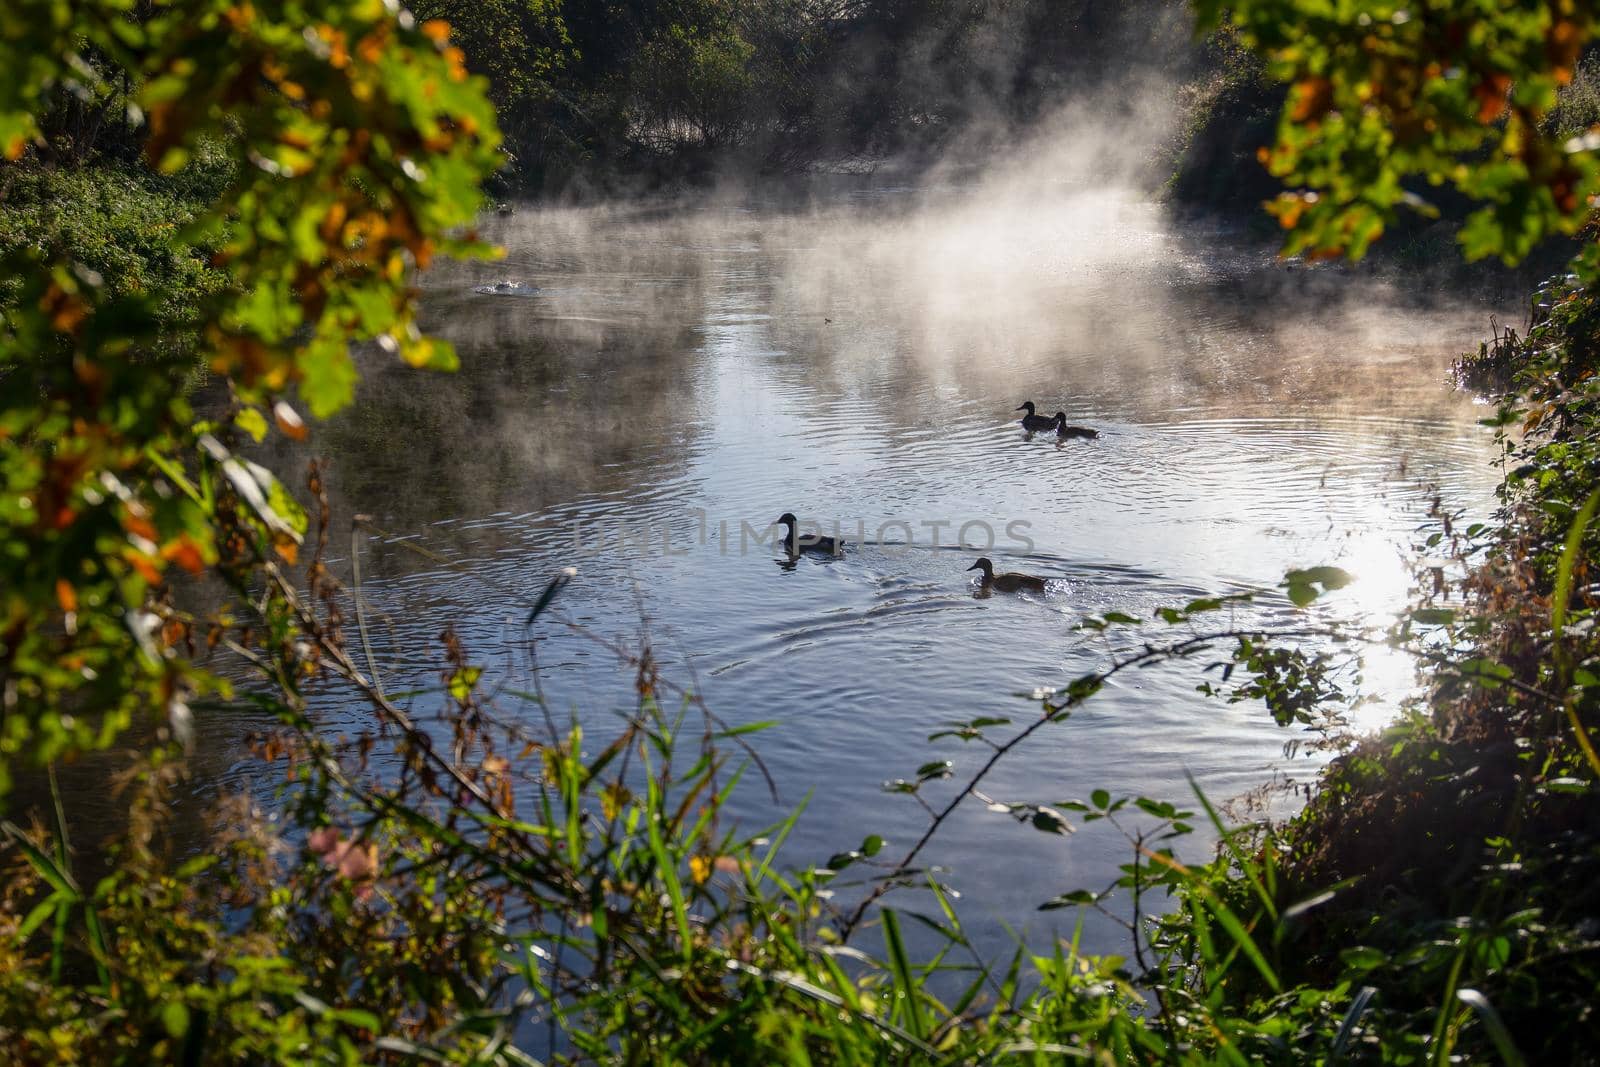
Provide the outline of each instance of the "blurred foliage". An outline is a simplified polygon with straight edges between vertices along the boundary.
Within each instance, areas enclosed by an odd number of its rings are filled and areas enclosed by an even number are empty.
[[[1261,153],[1268,170],[1290,187],[1270,207],[1289,234],[1286,253],[1359,258],[1403,209],[1436,214],[1428,189],[1447,186],[1476,205],[1458,236],[1467,259],[1498,256],[1510,263],[1522,260],[1545,236],[1577,233],[1591,217],[1591,199],[1600,189],[1600,130],[1573,133],[1550,121],[1561,89],[1573,82],[1598,25],[1591,5],[1568,0],[1522,0],[1513,4],[1475,0],[1432,0],[1419,4],[1390,0],[1330,5],[1312,0],[1194,0],[1203,30],[1233,25],[1246,45],[1264,55],[1270,75],[1290,84],[1274,147]],[[1592,271],[1600,262],[1590,249],[1584,261]]]
[[[172,565],[193,575],[243,550],[237,536],[264,537],[282,561],[296,558],[305,518],[269,473],[236,460],[223,443],[236,427],[196,421],[184,394],[197,355],[235,393],[242,432],[266,433],[268,411],[284,433],[305,433],[286,395],[293,389],[318,416],[348,403],[355,382],[349,344],[371,339],[415,365],[449,367],[454,353],[417,331],[410,274],[439,254],[482,254],[485,249],[456,232],[476,216],[479,183],[495,165],[495,115],[442,27],[396,16],[378,0],[332,7],[291,2],[248,8],[206,0],[135,12],[131,4],[26,0],[0,14],[0,56],[17,75],[0,87],[0,190],[6,194],[4,305],[0,307],[0,466],[6,479],[0,521],[0,793],[11,760],[52,761],[80,747],[107,745],[137,714],[169,716],[182,731],[189,699],[221,685],[192,663],[193,632],[164,618],[164,579]],[[60,92],[93,98],[119,91],[143,127],[143,154],[167,179],[100,168],[65,177],[50,170],[49,114]]]

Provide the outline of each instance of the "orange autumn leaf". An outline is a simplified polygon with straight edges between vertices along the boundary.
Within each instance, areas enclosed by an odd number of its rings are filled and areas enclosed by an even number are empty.
[[[52,329],[61,333],[72,333],[87,318],[89,311],[88,305],[73,293],[69,293],[53,282],[40,302],[40,309],[48,315]]]
[[[1572,81],[1573,69],[1583,51],[1585,35],[1577,24],[1569,19],[1559,19],[1550,28],[1546,42],[1546,54],[1551,63],[1556,81],[1563,86]]]
[[[129,513],[123,517],[123,526],[125,530],[154,543],[160,536],[154,525],[145,518],[137,514]]]
[[[205,563],[203,555],[199,547],[186,533],[163,546],[160,556],[166,561],[175,562],[190,574],[199,574],[204,568]]]
[[[1333,94],[1333,83],[1326,78],[1314,77],[1305,79],[1295,84],[1291,90],[1291,118],[1296,122],[1304,122],[1321,117],[1331,109]]]
[[[324,241],[332,242],[338,234],[347,216],[347,207],[343,200],[335,202],[329,207],[319,228],[319,234]]]
[[[1507,96],[1512,83],[1510,77],[1502,72],[1497,72],[1478,84],[1473,92],[1479,103],[1477,121],[1486,124],[1497,120],[1507,109]]]
[[[105,373],[101,367],[85,358],[80,354],[73,357],[73,371],[75,379],[87,388],[97,388],[104,383]]]
[[[161,632],[163,644],[167,647],[174,647],[181,643],[189,632],[186,624],[180,620],[172,619],[164,623]]]
[[[122,557],[127,562],[149,583],[153,585],[161,583],[161,575],[147,555],[131,547],[123,550]]]
[[[1284,229],[1291,229],[1295,227],[1311,201],[1306,195],[1291,193],[1283,193],[1266,205],[1269,212],[1276,216]]]
[[[273,411],[276,424],[285,435],[296,441],[304,441],[307,436],[307,429],[302,419],[296,411],[285,402],[280,400],[274,404]]]
[[[452,81],[459,82],[464,82],[468,76],[465,53],[460,49],[453,46],[445,50],[445,55],[449,70],[449,76]]]

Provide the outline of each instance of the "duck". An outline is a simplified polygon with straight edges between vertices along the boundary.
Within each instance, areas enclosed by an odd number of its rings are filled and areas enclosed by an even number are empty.
[[[1086,427],[1066,425],[1064,412],[1058,411],[1053,418],[1054,428],[1059,439],[1082,439],[1089,440],[1098,438],[1098,431]]]
[[[994,574],[992,561],[985,557],[981,557],[967,570],[981,570],[980,583],[982,587],[998,589],[1003,592],[1013,592],[1024,591],[1045,592],[1047,580],[1036,576],[1018,573],[1010,573]]]
[[[792,513],[786,512],[778,518],[777,523],[786,527],[787,531],[782,541],[783,546],[790,556],[798,556],[801,552],[810,551],[834,556],[841,555],[844,543],[841,539],[820,535],[808,535],[801,538],[796,531],[797,519]]]
[[[1024,411],[1028,412],[1020,421],[1024,429],[1031,432],[1053,429],[1056,423],[1054,418],[1035,414],[1035,405],[1030,401],[1026,401],[1014,411]]]

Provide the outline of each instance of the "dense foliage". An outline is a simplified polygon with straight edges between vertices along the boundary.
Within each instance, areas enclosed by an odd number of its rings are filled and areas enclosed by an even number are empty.
[[[5,675],[2,747],[9,757],[48,762],[73,749],[107,742],[138,713],[162,708],[182,730],[188,699],[217,687],[182,651],[194,640],[189,623],[164,616],[160,591],[170,565],[198,575],[212,564],[294,558],[305,526],[297,508],[267,472],[244,467],[225,447],[228,425],[196,423],[184,392],[196,354],[167,342],[173,328],[196,336],[200,358],[234,390],[242,405],[239,426],[259,436],[269,406],[286,432],[301,432],[299,416],[281,397],[292,385],[317,415],[349,402],[354,381],[349,342],[373,338],[413,363],[448,367],[453,354],[417,332],[407,274],[437,253],[476,251],[452,230],[474,218],[480,181],[493,165],[495,118],[438,26],[401,25],[377,0],[324,17],[295,3],[249,13],[217,2],[177,5],[137,22],[120,2],[94,6],[31,3],[4,24],[6,53],[24,75],[5,84],[0,131],[8,155],[22,160],[50,135],[37,119],[62,92],[95,94],[114,65],[140,84],[132,99],[148,123],[144,154],[164,173],[201,165],[224,173],[204,207],[175,203],[161,216],[131,219],[107,185],[104,216],[35,199],[25,240],[8,242],[8,300],[0,327],[0,462],[9,488],[0,505],[0,661]],[[219,151],[228,159],[198,163],[194,155]],[[207,251],[221,278],[196,262]],[[127,200],[149,207],[150,192]]]
[[[1246,45],[1264,56],[1270,75],[1291,85],[1274,147],[1262,153],[1264,164],[1289,187],[1271,207],[1290,234],[1287,250],[1315,255],[1362,254],[1403,209],[1435,213],[1430,188],[1445,186],[1477,205],[1458,237],[1463,251],[1471,259],[1494,255],[1516,263],[1549,234],[1574,234],[1590,218],[1590,198],[1600,189],[1599,134],[1569,132],[1552,118],[1560,89],[1574,82],[1585,48],[1599,29],[1592,6],[1570,0],[1529,0],[1507,5],[1464,0],[1437,0],[1419,5],[1391,2],[1330,5],[1306,0],[1197,1],[1202,28],[1232,25]]]

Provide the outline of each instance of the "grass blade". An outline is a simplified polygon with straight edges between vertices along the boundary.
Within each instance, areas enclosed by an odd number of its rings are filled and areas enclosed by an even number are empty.
[[[1456,997],[1476,1013],[1505,1064],[1509,1067],[1524,1067],[1525,1062],[1517,1048],[1502,1018],[1487,997],[1477,989],[1458,989]],[[1596,497],[1591,497],[1592,504]]]
[[[927,1032],[919,996],[920,990],[912,970],[902,936],[897,913],[891,909],[886,908],[881,911],[888,964],[897,989],[903,997],[906,1011],[906,1026],[909,1032],[920,1041],[924,1038]]]
[[[1371,1002],[1377,993],[1376,987],[1366,986],[1359,990],[1342,1020],[1329,1053],[1329,1061],[1337,1061],[1343,1058],[1347,1046],[1354,1033],[1355,1028],[1368,1011]]]

